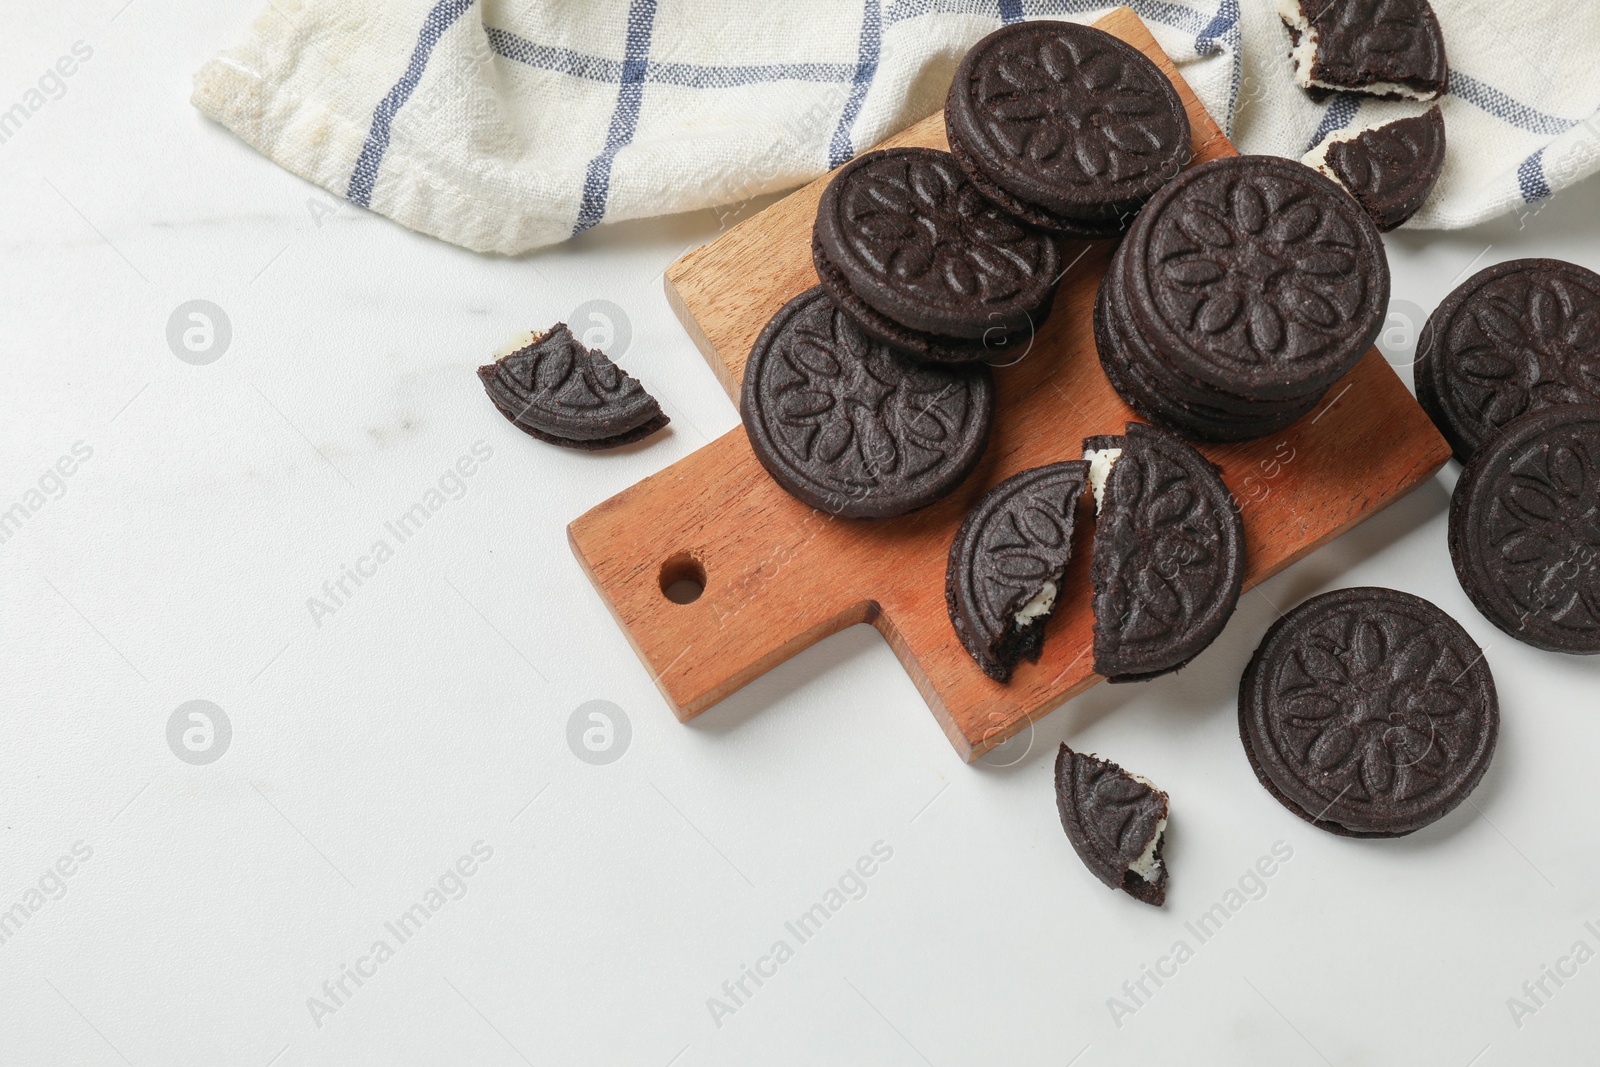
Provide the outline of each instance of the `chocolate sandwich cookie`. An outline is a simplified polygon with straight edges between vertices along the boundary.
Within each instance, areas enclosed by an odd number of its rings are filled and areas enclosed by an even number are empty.
[[[1036,661],[1043,647],[1045,625],[1053,614],[1071,549],[1078,503],[1087,483],[1088,465],[1081,461],[1068,461],[1025,470],[991,488],[964,520],[950,548],[945,591],[948,612],[957,636],[987,676],[1001,683],[1008,682],[1016,664],[1024,659]]]
[[[1236,607],[1247,562],[1243,526],[1238,504],[1221,478],[1220,470],[1176,435],[1141,423],[1129,423],[1123,436],[1090,437],[1083,442],[1097,510],[1090,574],[1093,591],[1095,672],[1114,682],[1140,681],[1174,671],[1187,664],[1218,636]]]
[[[1042,20],[1017,23],[992,32],[970,49],[955,72],[944,113],[952,155],[975,185],[991,199],[1034,225],[1079,237],[1111,237],[1163,183],[1178,173],[1190,157],[1190,127],[1181,99],[1161,70],[1137,49],[1104,31],[1068,22]]]
[[[638,442],[665,427],[670,420],[639,382],[612,363],[601,351],[585,348],[562,322],[542,334],[523,333],[503,347],[493,363],[479,367],[478,374],[491,400],[504,416],[527,434],[549,443],[584,450],[601,450]]]
[[[1436,105],[1423,114],[1365,128],[1330,133],[1301,160],[1338,183],[1352,195],[1383,232],[1395,229],[1419,210],[1434,187],[1444,165],[1446,147],[1445,128],[1440,108]]]
[[[889,518],[929,505],[953,490],[976,466],[986,446],[994,412],[993,376],[985,365],[937,367],[910,361],[862,333],[819,286],[790,299],[773,317],[756,340],[744,370],[740,412],[755,455],[782,488],[802,501],[829,514],[857,518]]]
[[[1443,36],[1435,14],[1427,0],[1278,0],[1279,15],[1290,34],[1296,81],[1318,99],[1333,91],[1356,91],[1387,98],[1433,100],[1448,88],[1449,73]]]
[[[981,195],[948,153],[918,147],[869,152],[843,167],[829,184],[820,201],[813,237],[813,261],[823,288],[869,335],[920,358],[941,362],[1006,361],[1014,348],[1044,321],[1053,299],[1061,267],[1057,239],[1013,218]]]
[[[1303,398],[1331,386],[1370,348],[1382,325],[1389,298],[1389,273],[1382,241],[1371,219],[1334,182],[1297,162],[1269,156],[1241,156],[1211,161],[1186,171],[1155,194],[1128,235],[1120,281],[1127,311],[1147,343],[1176,373],[1226,395],[1258,400]]]
[[[1503,425],[1522,414],[1554,405],[1600,402],[1600,274],[1571,263],[1549,259],[1522,259],[1499,264],[1478,272],[1452,292],[1430,316],[1418,340],[1415,385],[1418,400],[1464,463]]]
[[[1097,756],[1078,753],[1061,744],[1055,765],[1055,785],[1057,804],[1064,831],[1084,865],[1107,886],[1124,891],[1136,899],[1155,906],[1163,905],[1168,874],[1162,852],[1169,811],[1168,796],[1151,782]]]
[[[1485,442],[1465,468],[1452,495],[1448,526],[1448,546],[1458,579],[1475,606],[1500,629],[1522,642],[1551,651],[1589,655],[1600,653],[1600,404],[1549,406],[1512,420]]]
[[[1294,608],[1270,628],[1242,677],[1239,701],[1240,733],[1247,756],[1263,786],[1292,812],[1321,829],[1351,837],[1401,837],[1436,821],[1466,799],[1485,773],[1495,748],[1499,718],[1494,680],[1479,648],[1457,622],[1427,600],[1392,589],[1357,586],[1319,595]]]
[[[1151,422],[1169,428],[1192,440],[1222,442],[1249,440],[1281,431],[1318,405],[1323,391],[1288,401],[1262,401],[1233,397],[1182,379],[1148,349],[1121,309],[1121,301],[1112,296],[1118,289],[1114,268],[1104,276],[1094,309],[1093,326],[1099,360],[1109,382],[1134,411]]]

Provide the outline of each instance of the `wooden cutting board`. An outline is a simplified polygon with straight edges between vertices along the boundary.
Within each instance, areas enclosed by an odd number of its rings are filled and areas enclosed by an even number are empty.
[[[787,496],[759,465],[741,427],[593,509],[569,525],[572,548],[680,719],[690,719],[784,660],[851,624],[870,622],[885,636],[963,759],[971,760],[1094,683],[1087,536],[1081,538],[1039,663],[1021,665],[1008,686],[987,679],[957,641],[946,613],[944,591],[947,550],[963,515],[985,490],[1021,469],[1081,456],[1081,440],[1091,434],[1118,433],[1132,416],[1101,373],[1092,336],[1092,303],[1112,246],[1104,243],[1075,245],[1053,312],[1020,364],[999,370],[995,430],[983,462],[956,493],[924,511],[890,521],[835,520]],[[1449,458],[1449,448],[1381,355],[1371,350],[1315,411],[1284,433],[1254,442],[1205,448],[1242,505],[1249,556],[1246,586],[1259,583],[1385,507],[1431,476]],[[809,246],[814,215],[827,175],[677,261],[665,274],[668,299],[736,403],[748,350],[770,316],[787,300],[816,283]],[[1236,152],[1138,18],[1124,7],[1095,23],[1148,54],[1175,84],[1189,112],[1197,162]],[[947,147],[942,115],[931,116],[881,145]],[[686,581],[704,587],[699,599],[679,604],[665,594],[666,587]]]

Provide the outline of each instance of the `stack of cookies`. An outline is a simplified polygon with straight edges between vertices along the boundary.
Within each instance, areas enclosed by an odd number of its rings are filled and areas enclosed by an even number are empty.
[[[1381,329],[1389,298],[1389,271],[1379,232],[1367,214],[1336,184],[1301,164],[1275,157],[1245,156],[1217,160],[1192,168],[1164,186],[1140,212],[1103,277],[1095,308],[1095,337],[1104,373],[1123,399],[1144,417],[1198,441],[1245,441],[1282,430],[1317,406],[1331,385],[1348,372],[1368,349]]]
[[[976,466],[987,444],[995,393],[990,367],[1018,362],[1048,315],[1064,270],[1063,238],[1116,237],[1149,197],[1175,176],[1189,160],[1191,132],[1182,100],[1158,67],[1130,45],[1098,29],[1070,23],[1043,21],[1005,27],[982,40],[965,59],[952,84],[945,118],[951,149],[903,148],[867,152],[837,171],[821,197],[813,230],[812,256],[819,284],[780,307],[754,345],[744,379],[740,410],[756,456],[784,489],[814,507],[842,517],[891,518],[928,505],[954,490]]]

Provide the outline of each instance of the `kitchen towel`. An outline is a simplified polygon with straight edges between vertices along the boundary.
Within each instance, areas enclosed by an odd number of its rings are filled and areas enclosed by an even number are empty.
[[[769,4],[731,0],[275,0],[239,44],[208,63],[195,77],[194,105],[283,167],[351,201],[412,228],[479,251],[515,254],[557,242],[601,223],[735,204],[812,179],[940,107],[955,66],[968,46],[1001,24],[1037,17],[1090,21],[1116,6],[1078,0],[798,0]],[[1412,227],[1456,229],[1511,210],[1529,210],[1600,165],[1600,2],[1434,0],[1453,70],[1443,105],[1449,148],[1444,174]],[[1417,108],[1342,94],[1317,104],[1293,84],[1288,39],[1271,0],[1131,0],[1131,5],[1242,151],[1299,157],[1327,132]],[[1391,0],[1334,0],[1365,5],[1377,19]]]

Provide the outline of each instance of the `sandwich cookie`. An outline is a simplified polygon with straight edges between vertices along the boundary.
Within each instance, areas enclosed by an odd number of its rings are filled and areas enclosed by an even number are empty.
[[[1084,446],[1097,512],[1090,569],[1094,616],[1094,670],[1112,682],[1139,681],[1174,671],[1187,664],[1219,635],[1238,603],[1246,562],[1243,524],[1238,505],[1215,466],[1173,433],[1139,423],[1128,423],[1125,435],[1086,438]]]
[[[839,170],[821,197],[813,234],[813,261],[822,286],[834,300],[868,335],[918,358],[938,362],[1008,362],[1046,319],[1062,269],[1057,239],[1013,217],[983,196],[948,153],[924,148],[903,148],[866,153]]]
[[[1446,147],[1444,122],[1438,105],[1422,114],[1358,129],[1333,131],[1301,159],[1305,165],[1315,168],[1349,192],[1374,220],[1380,231],[1393,230],[1421,209],[1443,169]]]
[[[1545,407],[1510,421],[1480,447],[1463,471],[1452,496],[1448,525],[1448,546],[1457,577],[1474,605],[1497,627],[1522,642],[1551,651],[1588,655],[1600,653],[1600,405],[1558,405]]]
[[[1055,766],[1055,785],[1057,804],[1064,831],[1085,867],[1107,886],[1124,891],[1137,900],[1160,907],[1164,902],[1168,873],[1162,852],[1169,811],[1168,796],[1151,782],[1095,755],[1075,752],[1064,743],[1060,746]]]
[[[951,153],[971,181],[991,200],[1036,226],[1075,237],[1096,238],[1117,235],[1140,206],[1189,161],[1191,127],[1176,89],[1151,60],[1126,42],[1093,27],[1042,19],[1013,24],[989,34],[969,50],[956,71],[944,110]]]
[[[1555,405],[1600,403],[1600,275],[1575,264],[1549,259],[1520,259],[1492,266],[1475,274],[1446,297],[1427,322],[1418,341],[1415,383],[1417,397],[1463,464],[1506,423],[1523,414]]]
[[[664,428],[670,421],[642,385],[611,362],[601,351],[585,348],[562,322],[542,334],[525,331],[498,351],[496,362],[479,367],[477,373],[491,401],[508,420],[529,435],[545,442],[582,450],[602,450],[635,443]]]
[[[1003,481],[986,493],[961,524],[949,552],[945,593],[948,613],[959,640],[986,675],[1000,683],[1008,682],[1017,663],[1024,659],[1037,660],[1043,647],[1045,626],[1055,611],[1071,550],[1078,503],[1087,485],[1088,463],[1068,461],[1026,470]]]
[[[741,416],[755,455],[782,488],[800,500],[829,514],[858,518],[889,518],[927,506],[953,490],[976,466],[987,444],[995,405],[992,374],[986,366],[936,366],[910,361],[863,333],[818,286],[790,300],[772,318],[757,339],[745,367],[741,396]]]
[[[1242,676],[1239,700],[1240,737],[1261,785],[1293,813],[1323,830],[1349,837],[1399,837],[1433,823],[1464,801],[1482,778],[1494,752],[1499,722],[1496,689],[1482,651],[1458,623],[1430,602],[1394,589],[1357,587],[1322,594],[1295,607],[1269,629]]]

